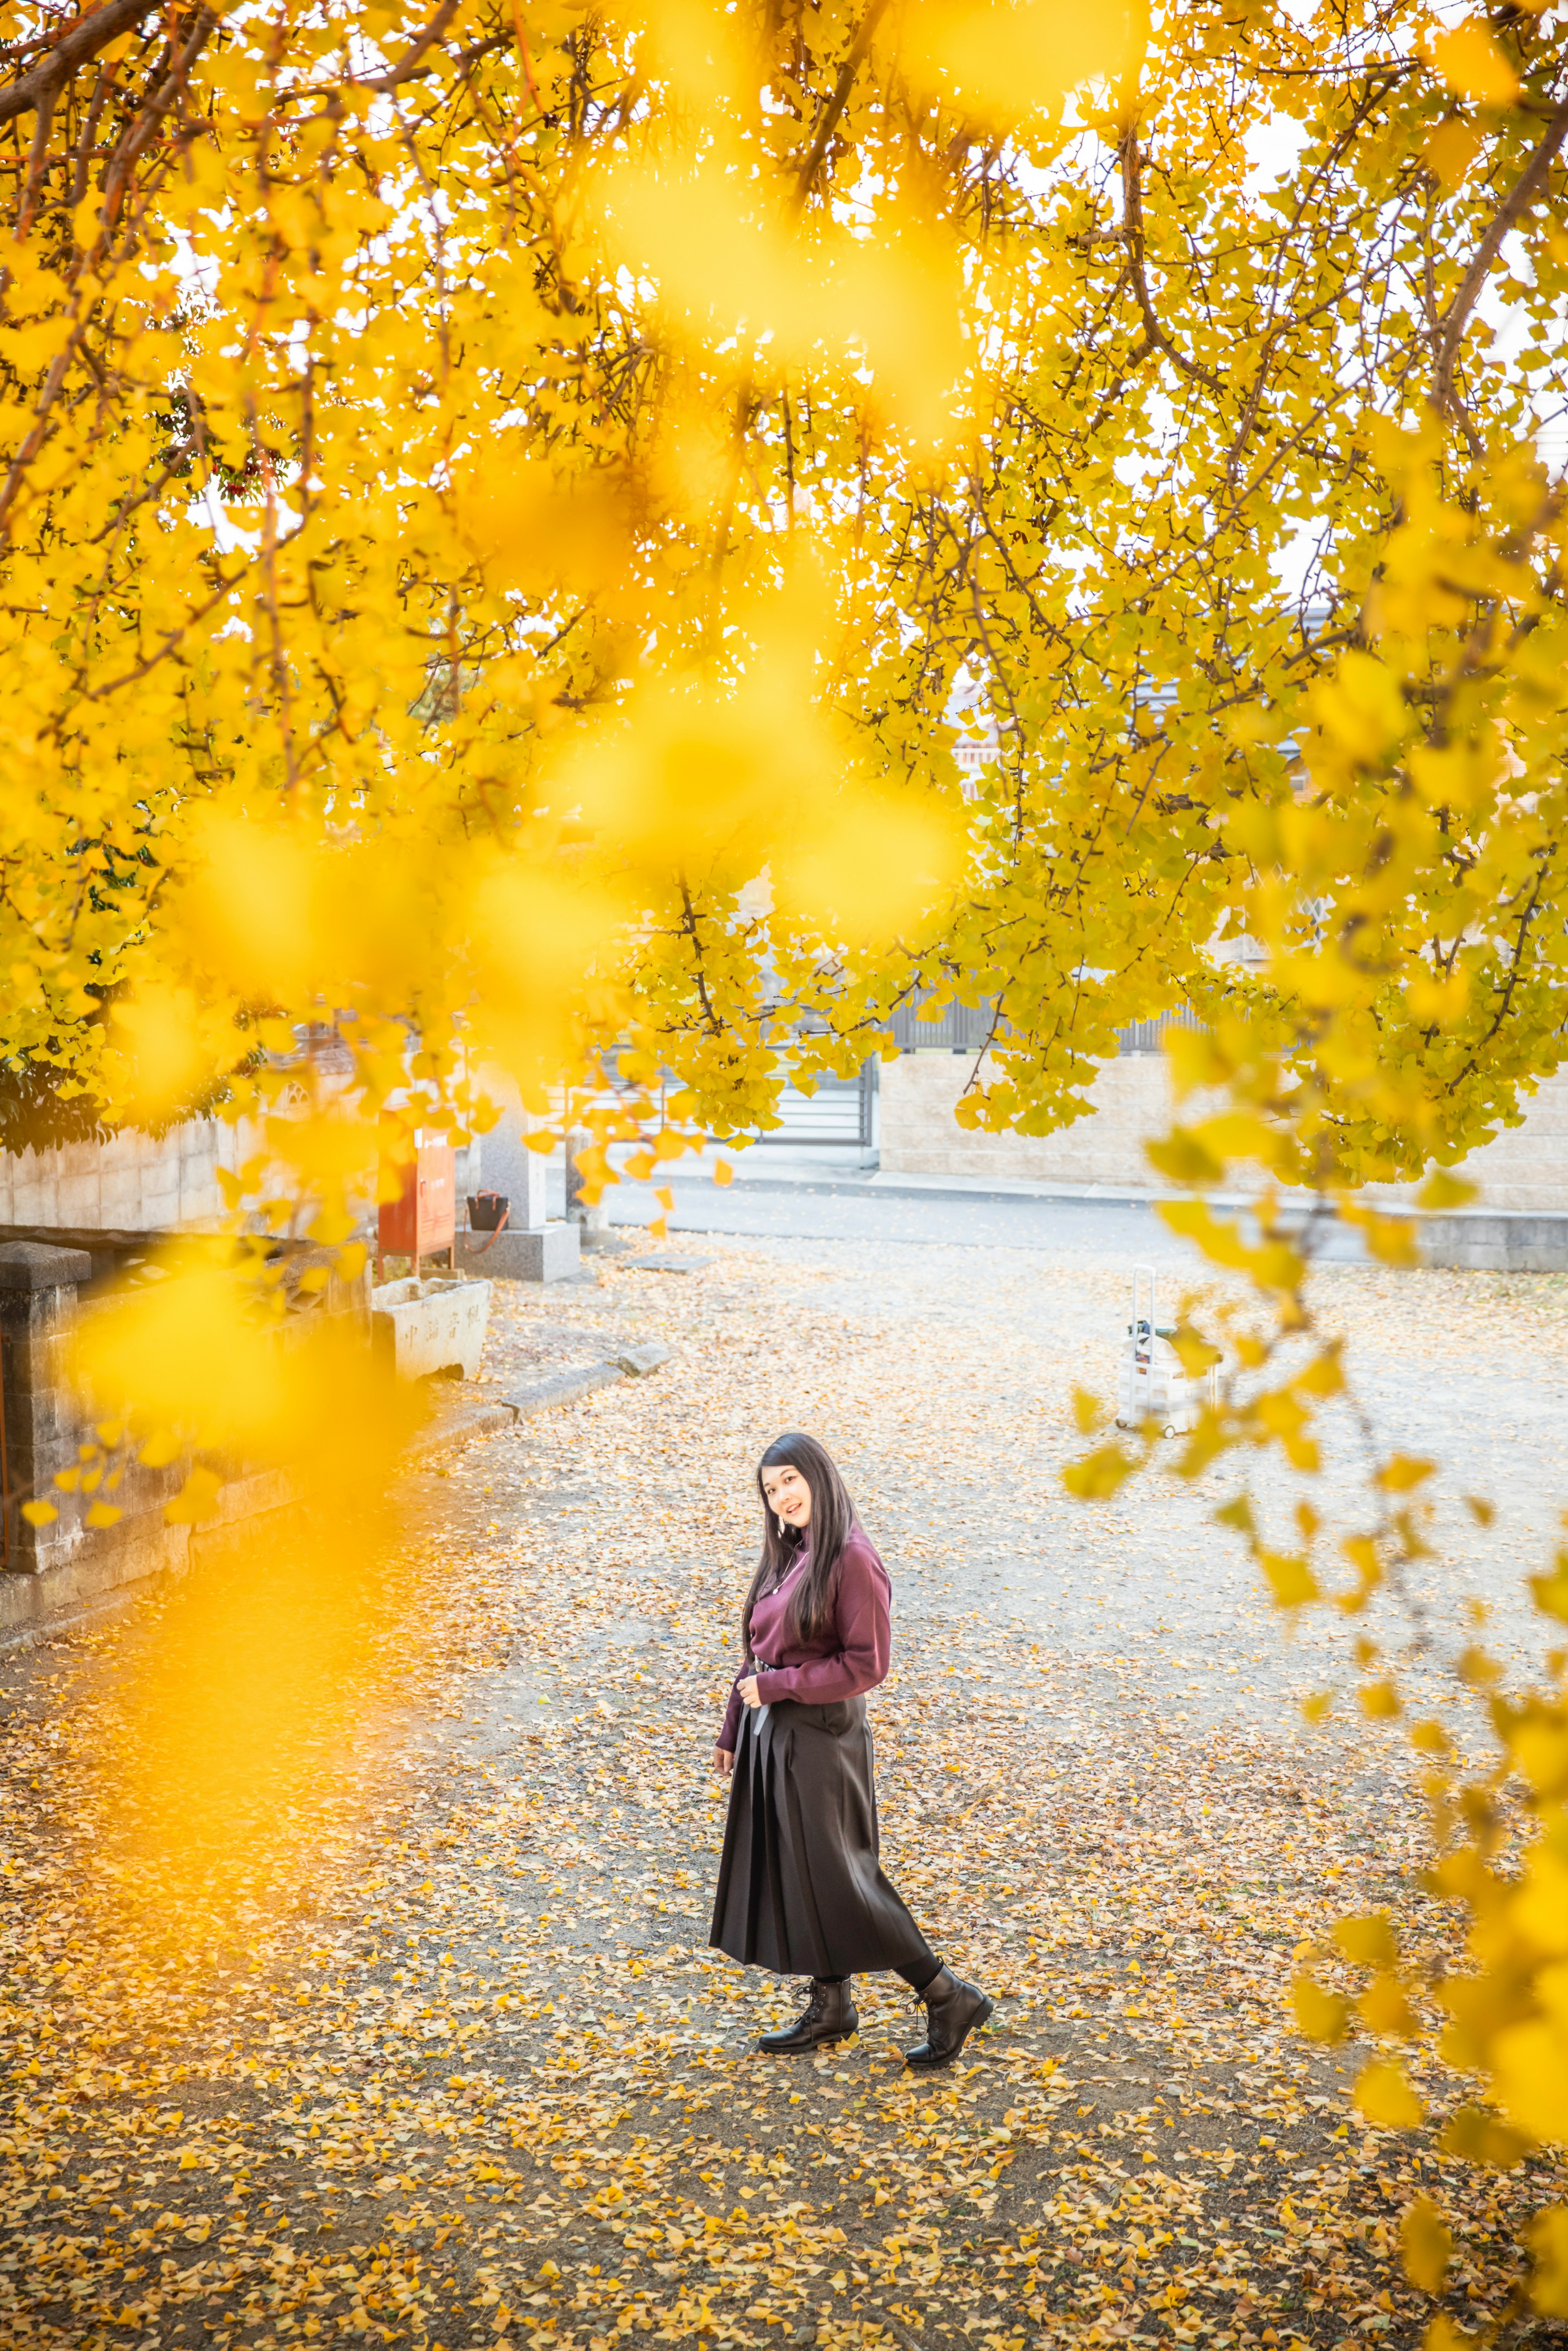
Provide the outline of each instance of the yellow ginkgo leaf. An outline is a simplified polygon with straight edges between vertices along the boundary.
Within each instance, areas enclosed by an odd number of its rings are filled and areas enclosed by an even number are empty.
[[[1504,105],[1519,96],[1519,78],[1482,18],[1472,16],[1459,25],[1437,34],[1431,44],[1433,59],[1447,84],[1462,95],[1487,104]]]

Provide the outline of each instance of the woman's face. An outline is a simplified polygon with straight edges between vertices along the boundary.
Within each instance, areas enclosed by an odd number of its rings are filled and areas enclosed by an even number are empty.
[[[768,1507],[790,1527],[802,1530],[809,1525],[811,1513],[810,1489],[801,1472],[792,1466],[765,1467],[761,1473],[764,1494]]]

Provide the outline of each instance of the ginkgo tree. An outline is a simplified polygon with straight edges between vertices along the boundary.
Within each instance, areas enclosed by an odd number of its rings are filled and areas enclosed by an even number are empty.
[[[724,1131],[767,1116],[780,1042],[802,1019],[842,1067],[885,1040],[889,1008],[923,987],[996,1004],[995,1056],[960,1115],[1034,1129],[1074,1114],[1118,1025],[1189,998],[1237,1055],[1282,1054],[1291,1112],[1271,1103],[1281,1173],[1355,1181],[1461,1152],[1553,1061],[1562,989],[1555,883],[1556,495],[1534,447],[1553,389],[1565,247],[1549,203],[1564,124],[1551,15],[1444,27],[1419,7],[1071,12],[942,5],[757,13],[685,5],[628,12],[165,10],[126,4],[24,18],[7,54],[14,231],[5,277],[7,475],[0,492],[18,754],[7,777],[5,1052],[135,1117],[199,1095],[323,1014],[351,1038],[372,1107],[416,1023],[436,1097],[477,1048],[539,1079],[632,1036],[631,1073],[675,1072],[681,1112]],[[949,754],[964,726],[994,727],[1000,748],[977,805],[964,805]],[[1273,959],[1245,985],[1209,951],[1227,928],[1261,936]],[[1510,335],[1489,353],[1482,298],[1506,300]],[[744,914],[739,893],[767,869],[772,912]]]
[[[240,1228],[293,1222],[352,1266],[357,1191],[384,1105],[460,1130],[489,1115],[476,1070],[590,1087],[611,1044],[625,1091],[600,1141],[652,1133],[657,1154],[768,1120],[784,1066],[853,1068],[917,996],[994,1008],[960,1118],[1037,1133],[1076,1115],[1122,1025],[1189,1003],[1175,1076],[1207,1105],[1155,1148],[1162,1172],[1201,1189],[1239,1158],[1354,1207],[1364,1182],[1451,1165],[1558,1065],[1564,1020],[1563,409],[1568,30],[1557,7],[1241,0],[1088,10],[1001,0],[649,0],[600,10],[544,0],[35,4],[10,12],[0,86],[0,552],[9,749],[0,778],[0,1050],[16,1084],[122,1121],[284,1108],[236,1190]],[[1268,1383],[1211,1415],[1193,1454],[1267,1442],[1308,1463],[1311,1417],[1340,1377],[1329,1349]],[[1247,1265],[1293,1340],[1310,1322],[1299,1252],[1275,1232],[1250,1249],[1194,1206],[1194,1237]],[[1542,1941],[1507,1944],[1511,2008],[1463,2044],[1490,2061],[1504,2028],[1556,2033]],[[1354,1608],[1421,1530],[1399,1502],[1345,1538]],[[1310,1529],[1291,1553],[1252,1532],[1283,1605],[1328,1591]],[[353,1073],[316,1094],[290,1058],[300,1023],[330,1024]],[[159,1412],[200,1434],[210,1399],[159,1364]],[[164,1353],[200,1364],[195,1326],[163,1304]],[[964,735],[996,743],[971,798],[952,756]],[[1113,1483],[1134,1456],[1105,1447],[1082,1474]],[[1568,2131],[1568,2095],[1527,2127]]]

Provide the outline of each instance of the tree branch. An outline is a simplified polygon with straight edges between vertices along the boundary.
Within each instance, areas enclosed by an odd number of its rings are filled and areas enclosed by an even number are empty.
[[[835,87],[814,135],[812,145],[800,172],[796,197],[797,206],[803,205],[824,160],[828,145],[847,104],[857,74],[889,0],[870,0],[870,5],[840,69]]]
[[[1141,183],[1141,158],[1135,125],[1130,119],[1123,134],[1121,152],[1124,196],[1123,233],[1147,346],[1164,351],[1182,373],[1218,392],[1223,389],[1220,378],[1182,352],[1168,336],[1154,308],[1146,280]]]
[[[120,201],[139,160],[159,130],[164,117],[181,97],[189,69],[220,22],[217,13],[204,7],[195,12],[183,47],[170,58],[167,73],[120,139],[104,173],[102,213],[104,223],[111,225],[118,218]]]
[[[1434,389],[1435,404],[1452,420],[1463,422],[1454,385],[1455,370],[1468,322],[1505,235],[1533,202],[1568,132],[1568,100],[1566,97],[1552,113],[1547,131],[1517,181],[1502,200],[1487,228],[1463,280],[1439,325]]]
[[[65,35],[37,67],[8,89],[0,92],[0,125],[52,100],[54,95],[78,66],[99,53],[126,29],[161,13],[162,0],[107,0],[107,4],[81,20]]]
[[[25,239],[30,228],[48,160],[48,142],[55,104],[61,84],[57,74],[48,83],[38,102],[35,132],[18,214],[16,233],[18,239]]]
[[[397,62],[384,73],[372,77],[354,78],[353,87],[387,93],[421,71],[422,62],[429,49],[441,39],[456,9],[457,0],[442,0],[435,15]],[[497,37],[488,46],[500,46],[506,37]]]
[[[465,76],[486,57],[499,50],[515,47],[515,34],[508,28],[475,43],[463,50],[446,53],[447,60],[457,77]],[[427,59],[413,61],[411,57],[382,77],[353,80],[351,87],[387,93],[405,81],[424,78],[436,70],[435,61]]]

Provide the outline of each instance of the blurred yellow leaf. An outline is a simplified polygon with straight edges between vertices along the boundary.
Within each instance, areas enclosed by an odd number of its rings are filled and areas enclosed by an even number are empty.
[[[491,587],[542,593],[564,585],[588,595],[614,588],[632,558],[628,517],[610,471],[561,474],[547,459],[510,447],[505,434],[460,469],[455,487],[460,531]]]
[[[180,982],[149,976],[132,991],[118,998],[111,1008],[106,1071],[130,1122],[158,1125],[231,1067],[243,1050],[231,1004],[207,999]]]
[[[1145,1143],[1145,1154],[1154,1169],[1172,1181],[1189,1186],[1217,1186],[1224,1176],[1224,1166],[1195,1132],[1174,1126],[1167,1136]]]
[[[1563,1622],[1568,1622],[1568,1552],[1559,1552],[1555,1556],[1551,1574],[1528,1578],[1529,1586],[1537,1607],[1544,1614]]]
[[[1554,1795],[1568,1788],[1568,1721],[1544,1716],[1518,1722],[1508,1733],[1508,1745],[1516,1768],[1541,1795]]]
[[[1457,2108],[1445,2126],[1441,2142],[1444,2151],[1467,2161],[1509,2169],[1518,2165],[1528,2151],[1529,2141],[1494,2116],[1472,2105]]]
[[[1390,1920],[1385,1912],[1346,1917],[1337,1920],[1333,1930],[1333,1939],[1345,1957],[1364,1968],[1388,1969],[1396,1963],[1397,1949]]]
[[[1418,2197],[1407,2207],[1401,2220],[1401,2250],[1406,2271],[1412,2283],[1426,2294],[1436,2294],[1442,2290],[1453,2250],[1452,2237],[1437,2205],[1429,2198]]]
[[[1389,1458],[1376,1472],[1376,1481],[1386,1491],[1402,1492],[1410,1490],[1431,1476],[1435,1466],[1432,1461],[1396,1453]]]
[[[1492,2080],[1498,2102],[1508,2119],[1531,2138],[1541,2143],[1557,2143],[1568,2137],[1568,2022],[1539,2020],[1507,2027],[1496,2035],[1490,2049]]]
[[[1298,1556],[1280,1554],[1269,1550],[1260,1550],[1259,1558],[1277,1606],[1288,1609],[1302,1606],[1320,1596],[1320,1588],[1305,1561]]]
[[[1518,97],[1520,86],[1516,74],[1480,17],[1470,17],[1459,26],[1437,34],[1432,43],[1432,57],[1445,81],[1458,93],[1486,104],[1503,105]]]
[[[1416,1195],[1416,1205],[1427,1211],[1446,1211],[1465,1206],[1478,1196],[1479,1188],[1475,1183],[1454,1176],[1449,1170],[1437,1168],[1431,1171]]]
[[[1073,12],[1042,0],[915,0],[905,19],[904,60],[914,79],[961,105],[967,113],[1005,125],[1040,110],[1055,110],[1067,89],[1092,76],[1117,68],[1126,40],[1126,9],[1111,4]]]
[[[1189,1326],[1177,1326],[1172,1344],[1188,1378],[1199,1377],[1221,1360],[1223,1352]]]
[[[1354,2085],[1354,2104],[1371,2122],[1388,2129],[1413,2129],[1418,2127],[1426,2112],[1397,2064],[1375,2062],[1364,2066]]]
[[[1568,2317],[1568,2210],[1559,2203],[1536,2215],[1529,2226],[1528,2240],[1534,2262],[1528,2285],[1531,2302],[1542,2314],[1561,2318]]]
[[[1351,2012],[1350,2003],[1342,1997],[1326,1992],[1309,1974],[1300,1974],[1292,1980],[1291,1996],[1298,2030],[1309,2039],[1332,2045],[1344,2038]]]
[[[1568,1953],[1568,1858],[1552,1843],[1540,1841],[1530,1853],[1511,1907],[1511,1922],[1522,1942],[1532,1949],[1531,1955]],[[1521,1733],[1516,1730],[1511,1743],[1521,1770],[1529,1771],[1531,1761],[1541,1770],[1550,1790],[1555,1794],[1552,1775],[1562,1765],[1561,1729],[1544,1722],[1536,1727],[1535,1740],[1524,1741],[1524,1753],[1520,1753]]]
[[[1070,1494],[1080,1499],[1101,1499],[1114,1494],[1136,1467],[1134,1460],[1113,1443],[1066,1466],[1061,1472],[1062,1485]]]
[[[1369,2032],[1388,2037],[1408,2039],[1417,2036],[1421,2024],[1410,2003],[1404,1986],[1392,1973],[1380,1974],[1362,1995],[1357,2003],[1357,2013]]]
[[[1367,1249],[1381,1261],[1396,1267],[1413,1268],[1420,1262],[1417,1228],[1410,1219],[1367,1214],[1359,1220]]]
[[[1427,137],[1423,150],[1424,161],[1444,186],[1451,191],[1461,185],[1483,144],[1485,139],[1479,128],[1456,116],[1437,125]]]
[[[164,1506],[163,1517],[169,1523],[195,1523],[211,1514],[222,1488],[222,1479],[216,1473],[199,1465],[190,1470],[179,1493]]]
[[[1080,1435],[1092,1435],[1103,1424],[1105,1415],[1105,1408],[1101,1399],[1076,1384],[1072,1392],[1072,1405],[1075,1424]]]

